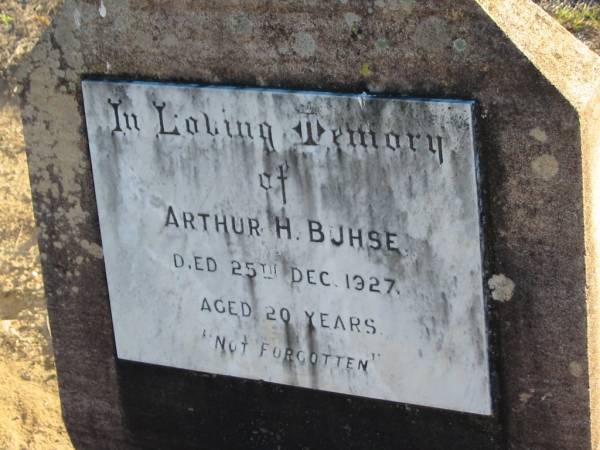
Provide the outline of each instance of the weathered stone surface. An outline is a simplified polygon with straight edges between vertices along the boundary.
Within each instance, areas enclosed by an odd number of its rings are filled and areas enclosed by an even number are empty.
[[[180,84],[107,82],[83,81],[84,104],[117,353],[123,359],[472,413],[492,414],[484,307],[481,234],[472,103],[319,93],[315,92],[208,87]]]
[[[529,1],[507,0],[282,1],[102,1],[102,12],[97,1],[68,1],[22,70],[25,105],[23,114],[51,322],[65,418],[75,443],[84,448],[199,448],[520,448],[592,448],[590,408],[596,418],[597,364],[597,249],[598,161],[598,59]],[[116,361],[93,185],[81,103],[80,78],[92,75],[134,79],[183,81],[465,99],[477,102],[477,141],[480,148],[488,279],[495,275],[489,303],[490,352],[495,400],[493,417],[488,418],[368,400]]]

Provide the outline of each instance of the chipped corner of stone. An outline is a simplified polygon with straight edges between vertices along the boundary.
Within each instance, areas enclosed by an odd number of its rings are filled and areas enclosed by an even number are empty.
[[[484,11],[502,30],[511,41],[576,110],[580,113],[599,86],[600,57],[574,36],[532,0],[475,0]]]

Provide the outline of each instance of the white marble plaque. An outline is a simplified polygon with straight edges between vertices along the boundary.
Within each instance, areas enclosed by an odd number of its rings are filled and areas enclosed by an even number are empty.
[[[437,101],[275,90],[206,87],[160,83],[83,81],[84,104],[118,358],[386,400],[480,414],[491,414],[491,403],[484,304],[476,155],[474,149],[472,103],[463,101]]]

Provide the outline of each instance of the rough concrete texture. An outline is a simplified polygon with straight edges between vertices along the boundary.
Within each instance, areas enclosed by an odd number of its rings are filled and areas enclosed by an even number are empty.
[[[528,0],[328,0],[223,0],[169,1],[130,0],[68,1],[21,70],[24,102],[23,115],[51,323],[65,419],[75,445],[81,448],[440,448],[592,449],[592,425],[599,413],[594,401],[598,390],[598,295],[596,259],[600,237],[597,214],[600,199],[598,147],[600,60]],[[116,361],[89,158],[81,102],[80,79],[90,76],[179,81],[476,99],[489,279],[514,282],[510,301],[489,301],[490,356],[493,364],[495,415],[490,418],[439,411]]]

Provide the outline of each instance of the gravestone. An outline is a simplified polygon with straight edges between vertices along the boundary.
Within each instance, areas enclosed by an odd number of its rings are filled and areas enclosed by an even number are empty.
[[[218,2],[67,1],[21,71],[24,103],[23,116],[63,413],[71,437],[78,448],[592,448],[596,439],[596,207],[600,63],[596,57],[530,1],[502,0],[413,1],[409,0],[268,2],[227,0]]]

